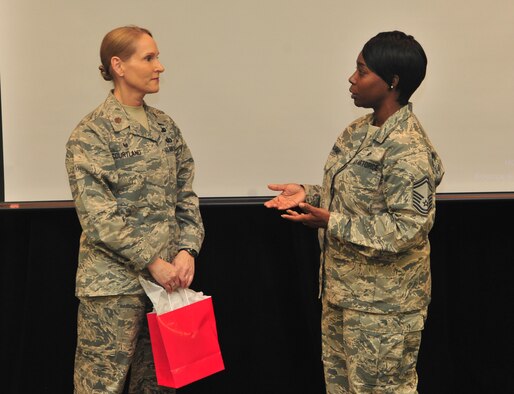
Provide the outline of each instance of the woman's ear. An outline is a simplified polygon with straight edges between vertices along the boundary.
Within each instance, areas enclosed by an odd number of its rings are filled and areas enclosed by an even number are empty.
[[[391,90],[392,90],[397,87],[397,86],[399,82],[399,76],[395,74],[393,77],[392,81],[390,85]]]
[[[124,75],[124,69],[122,60],[118,57],[117,56],[113,56],[111,59],[111,68],[114,73],[119,77],[123,77]]]

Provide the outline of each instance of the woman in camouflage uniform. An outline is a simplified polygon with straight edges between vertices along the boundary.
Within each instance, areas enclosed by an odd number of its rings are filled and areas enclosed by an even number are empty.
[[[323,358],[327,393],[417,393],[416,362],[429,301],[431,284],[428,235],[435,218],[435,191],[443,176],[442,164],[408,101],[425,76],[427,59],[421,46],[412,36],[396,31],[380,33],[367,42],[357,59],[357,70],[349,77],[351,97],[357,107],[371,108],[373,112],[354,121],[340,135],[330,153],[324,169],[324,177],[322,186],[293,184],[269,185],[271,190],[281,191],[280,195],[265,203],[267,207],[285,210],[283,218],[319,229],[321,252],[320,284],[323,308],[322,321]],[[289,209],[298,206],[301,212]]]
[[[82,229],[76,284],[76,294],[80,301],[78,313],[78,337],[75,361],[74,385],[76,393],[122,393],[129,368],[131,372],[130,393],[171,392],[157,387],[145,316],[149,306],[147,298],[138,280],[139,275],[156,281],[170,292],[179,287],[188,287],[193,279],[195,258],[200,249],[204,233],[197,196],[193,191],[194,161],[180,131],[171,118],[161,111],[145,105],[145,94],[158,92],[160,74],[164,71],[154,39],[148,30],[134,26],[116,28],[104,37],[101,47],[101,73],[105,80],[113,80],[114,88],[103,103],[81,121],[72,133],[67,144],[66,163],[71,190]]]

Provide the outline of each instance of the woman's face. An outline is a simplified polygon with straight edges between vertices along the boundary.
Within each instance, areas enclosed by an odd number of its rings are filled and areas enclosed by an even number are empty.
[[[381,107],[390,95],[389,87],[385,81],[367,67],[366,63],[361,52],[357,59],[357,67],[355,72],[350,76],[349,81],[351,85],[349,90],[354,103],[357,107],[370,108],[376,110]]]
[[[159,91],[159,75],[164,72],[164,68],[158,59],[159,53],[157,46],[153,38],[146,34],[142,34],[137,40],[135,44],[135,51],[129,59],[120,62],[120,67],[122,71],[121,77],[119,81],[122,85],[123,90],[127,93],[142,97],[149,93],[155,93]]]

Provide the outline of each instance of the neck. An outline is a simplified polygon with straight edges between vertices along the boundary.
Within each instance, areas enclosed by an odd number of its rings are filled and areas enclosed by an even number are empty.
[[[143,104],[144,95],[137,94],[125,92],[121,89],[117,87],[115,87],[114,91],[114,95],[116,98],[120,103],[125,105],[137,107],[138,106],[142,106]]]
[[[373,124],[378,127],[381,127],[385,123],[387,119],[401,108],[401,105],[396,101],[390,102],[378,108],[375,108],[374,113],[374,119]]]

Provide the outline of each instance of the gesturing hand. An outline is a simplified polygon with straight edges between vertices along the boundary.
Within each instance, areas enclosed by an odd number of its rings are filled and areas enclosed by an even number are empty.
[[[330,213],[328,210],[321,208],[317,208],[309,204],[305,203],[300,203],[299,206],[303,213],[299,213],[295,211],[287,209],[286,214],[282,214],[281,216],[286,219],[295,222],[303,223],[305,225],[312,228],[326,228],[330,217]]]
[[[268,208],[275,208],[280,210],[284,210],[298,206],[301,203],[305,201],[306,195],[304,188],[298,184],[291,183],[289,184],[272,184],[268,185],[268,189],[276,191],[281,191],[282,193],[270,200],[263,204]]]

